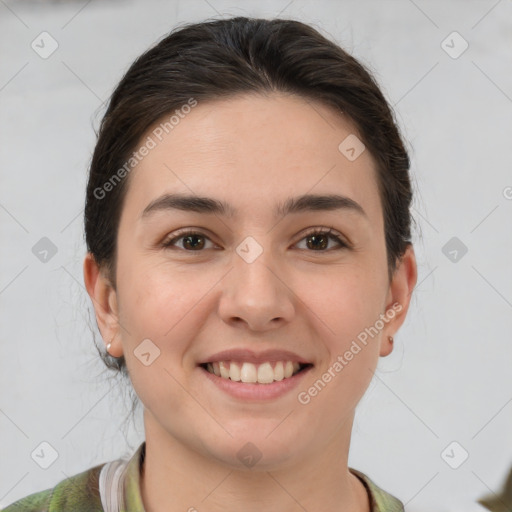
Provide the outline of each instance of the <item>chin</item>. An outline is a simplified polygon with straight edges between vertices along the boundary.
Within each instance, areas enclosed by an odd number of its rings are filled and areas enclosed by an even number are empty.
[[[272,428],[255,428],[253,423],[250,428],[243,429],[244,434],[235,435],[231,438],[227,434],[221,443],[217,440],[210,445],[209,455],[231,469],[258,471],[270,471],[292,466],[298,454],[297,449],[298,444],[290,435],[280,436],[275,430],[276,422],[272,421]],[[205,443],[207,450],[209,443]]]

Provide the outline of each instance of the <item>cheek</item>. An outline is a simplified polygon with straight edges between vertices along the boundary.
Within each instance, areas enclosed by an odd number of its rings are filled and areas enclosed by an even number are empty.
[[[174,266],[170,268],[168,264],[146,262],[129,268],[126,264],[122,284],[118,289],[119,299],[119,320],[124,327],[123,344],[128,369],[134,371],[130,374],[135,388],[140,387],[142,396],[146,388],[155,390],[147,399],[147,403],[152,402],[156,394],[163,398],[164,394],[174,388],[172,395],[180,393],[180,388],[169,372],[183,383],[188,371],[195,363],[191,349],[194,345],[194,341],[210,316],[215,305],[210,298],[214,295],[208,293],[218,281],[219,277],[213,272],[184,272]],[[137,354],[141,352],[142,342],[148,339],[158,348],[154,349],[152,344],[148,345],[158,356],[151,366],[152,372],[148,372],[137,358]]]
[[[141,263],[127,268],[123,276],[122,286],[119,287],[119,315],[140,334],[144,330],[147,337],[163,338],[177,328],[182,319],[191,311],[201,298],[207,288],[201,284],[206,279],[198,276],[192,279],[189,274],[182,272],[178,269],[165,268],[164,264]]]
[[[301,290],[304,297],[310,296],[307,305],[315,314],[309,313],[309,318],[316,317],[314,328],[318,343],[322,344],[325,355],[317,372],[304,383],[301,404],[310,402],[321,411],[320,416],[327,414],[336,418],[340,411],[351,411],[360,400],[371,381],[379,357],[380,331],[372,329],[379,320],[384,289],[382,279],[376,279],[368,269],[364,271],[353,266],[326,280],[315,280],[315,284],[309,286],[309,295],[305,295],[306,289]]]
[[[300,286],[300,290],[297,294],[318,317],[324,324],[327,338],[341,344],[349,338],[356,336],[361,330],[374,324],[381,312],[383,298],[385,294],[385,284],[381,275],[365,265],[352,265],[338,269],[340,271],[331,271],[322,276],[318,275],[313,279],[306,279]]]
[[[150,265],[145,264],[129,267],[125,265],[118,289],[119,301],[119,321],[124,326],[123,343],[126,362],[133,387],[144,405],[151,410],[156,410],[164,403],[176,414],[185,414],[190,405],[185,393],[179,383],[183,383],[185,378],[184,360],[191,340],[197,332],[201,307],[200,300],[206,288],[199,285],[199,277],[193,283],[190,278],[175,270],[165,270],[162,265]],[[142,347],[146,347],[144,351],[149,353],[149,363],[146,367],[142,357]]]
[[[327,356],[322,361],[319,371],[321,382],[307,384],[317,387],[311,390],[313,394],[325,384],[330,390],[323,394],[319,403],[326,402],[336,410],[349,410],[358,402],[370,383],[379,355],[380,341],[380,329],[375,330],[375,324],[379,321],[385,289],[385,281],[367,266],[362,267],[352,265],[330,276],[330,279],[313,280],[315,284],[309,286],[309,295],[305,295],[306,289],[301,292],[303,297],[310,297],[308,305],[318,318],[315,329],[318,336],[318,342],[322,344]]]

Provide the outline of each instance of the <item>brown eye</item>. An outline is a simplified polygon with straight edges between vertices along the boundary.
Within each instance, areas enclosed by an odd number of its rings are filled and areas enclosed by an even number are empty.
[[[183,232],[179,235],[163,243],[164,248],[171,248],[177,245],[177,242],[181,241],[181,247],[179,244],[178,247],[185,250],[189,252],[197,251],[201,251],[205,246],[206,242],[210,239],[201,233],[195,232],[189,231],[191,232]]]
[[[348,244],[347,244],[331,229],[323,231],[319,229],[316,229],[305,236],[302,240],[306,240],[306,248],[311,251],[324,252],[328,252],[325,250],[328,246],[330,240],[334,240],[339,248],[348,248]]]
[[[194,235],[188,235],[183,237],[182,236],[183,240],[184,247],[188,248],[192,248],[193,250],[202,249],[204,246],[204,238],[200,235],[192,234]]]
[[[307,237],[308,241],[311,241],[311,245],[310,243],[307,247],[315,250],[320,249],[325,249],[328,245],[329,237],[326,235],[322,233],[323,234],[310,235]]]

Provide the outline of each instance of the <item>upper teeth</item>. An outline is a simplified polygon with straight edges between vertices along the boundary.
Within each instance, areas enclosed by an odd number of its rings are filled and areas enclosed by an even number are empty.
[[[290,377],[298,371],[300,367],[299,363],[288,361],[280,361],[275,363],[267,362],[258,365],[248,362],[240,363],[225,361],[207,363],[207,370],[219,377],[247,383],[256,383],[266,384],[282,380]]]

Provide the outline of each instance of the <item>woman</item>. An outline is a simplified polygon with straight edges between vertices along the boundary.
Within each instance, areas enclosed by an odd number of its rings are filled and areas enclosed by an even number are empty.
[[[376,512],[403,510],[403,504],[361,472],[347,466],[355,408],[370,383],[379,358],[392,352],[394,336],[405,318],[418,274],[411,239],[409,159],[389,106],[370,74],[351,56],[310,27],[297,21],[238,18],[189,25],[176,30],[135,61],[113,93],[103,120],[91,164],[85,207],[85,229],[88,252],[84,264],[84,279],[106,347],[104,362],[128,376],[144,407],[145,440],[129,461],[121,459],[97,466],[65,480],[52,489],[23,498],[5,510],[244,511],[285,510]]]

